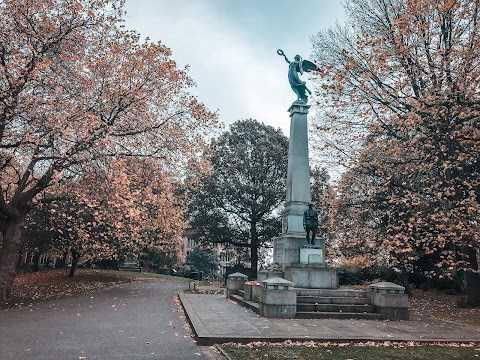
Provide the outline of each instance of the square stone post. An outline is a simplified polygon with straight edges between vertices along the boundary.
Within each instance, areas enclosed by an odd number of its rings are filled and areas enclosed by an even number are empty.
[[[408,295],[404,294],[405,287],[389,282],[381,282],[375,284],[369,285],[371,304],[374,305],[376,311],[382,315],[382,319],[389,320],[409,320],[409,308]]]
[[[297,300],[296,291],[293,286],[294,284],[291,282],[281,278],[271,278],[262,282],[260,287],[259,308],[259,315],[269,318],[296,318],[296,302]]]
[[[226,296],[228,297],[231,295],[237,295],[239,290],[243,290],[245,282],[247,282],[248,278],[248,276],[244,274],[240,273],[236,273],[230,274],[227,279],[227,289]]]

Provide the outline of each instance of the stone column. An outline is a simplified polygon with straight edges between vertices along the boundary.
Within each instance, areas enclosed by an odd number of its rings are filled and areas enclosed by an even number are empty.
[[[310,106],[300,101],[295,101],[288,110],[291,118],[288,159],[287,184],[285,210],[282,217],[282,232],[295,233],[304,234],[303,221],[303,214],[311,201],[310,186],[310,175],[308,145],[308,137],[307,116]]]
[[[310,175],[308,145],[308,135],[307,116],[310,106],[302,101],[295,101],[288,110],[291,117],[288,159],[287,184],[285,209],[282,215],[282,233],[279,237],[274,239],[274,248],[273,259],[274,263],[281,264],[283,268],[292,264],[296,264],[300,263],[300,249],[302,245],[306,245],[306,235],[303,225],[303,214],[311,201],[310,186]]]

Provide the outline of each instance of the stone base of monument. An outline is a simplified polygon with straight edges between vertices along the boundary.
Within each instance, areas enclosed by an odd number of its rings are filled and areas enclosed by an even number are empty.
[[[285,266],[285,264],[297,264],[300,262],[299,251],[302,246],[306,243],[305,234],[299,233],[285,233],[274,239],[274,245],[273,262],[281,264]]]
[[[308,264],[293,264],[284,268],[284,278],[289,281],[293,282],[297,288],[326,289],[334,289],[338,288],[338,275],[335,269],[325,267],[324,265]]]
[[[300,249],[300,264],[305,264],[324,265],[325,263],[324,254],[323,249],[319,247],[305,246]]]

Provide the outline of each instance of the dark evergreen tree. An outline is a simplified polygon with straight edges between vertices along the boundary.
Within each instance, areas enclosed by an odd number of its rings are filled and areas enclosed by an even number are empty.
[[[281,229],[279,206],[285,198],[288,148],[288,140],[281,130],[262,124],[254,119],[238,121],[231,125],[230,130],[222,134],[219,139],[212,142],[210,155],[211,167],[209,174],[198,180],[196,188],[190,191],[189,219],[191,226],[196,232],[196,236],[200,241],[218,243],[228,243],[234,246],[250,249],[250,258],[253,275],[255,278],[259,260],[259,249],[280,233]]]

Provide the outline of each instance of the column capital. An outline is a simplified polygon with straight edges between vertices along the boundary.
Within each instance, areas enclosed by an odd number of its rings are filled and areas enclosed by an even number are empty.
[[[311,106],[300,100],[294,101],[288,110],[289,113],[290,111],[290,117],[292,117],[294,113],[304,114],[308,114],[308,110]]]

